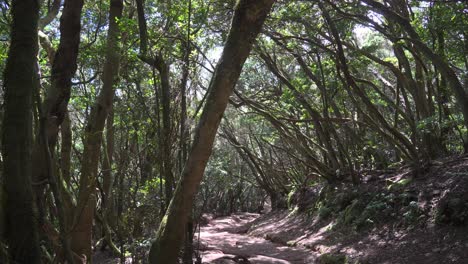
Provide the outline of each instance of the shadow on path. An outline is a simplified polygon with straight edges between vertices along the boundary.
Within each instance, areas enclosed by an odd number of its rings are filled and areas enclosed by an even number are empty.
[[[232,259],[248,259],[249,263],[240,261],[236,263],[267,264],[300,264],[313,263],[316,257],[313,252],[306,249],[289,247],[274,243],[264,239],[247,235],[246,232],[250,223],[260,216],[257,214],[243,213],[219,218],[212,220],[206,227],[201,227],[200,236],[200,253],[202,257],[203,263],[235,263]],[[231,259],[231,262],[227,261],[223,262],[222,260],[227,260]]]

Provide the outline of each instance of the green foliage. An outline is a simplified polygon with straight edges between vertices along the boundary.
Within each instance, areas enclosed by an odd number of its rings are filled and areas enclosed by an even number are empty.
[[[323,188],[318,201],[309,207],[307,212],[325,220],[335,217],[339,220],[338,226],[359,230],[376,225],[382,218],[402,214],[406,225],[416,224],[423,213],[408,190],[411,180],[403,179],[388,185],[384,193],[371,196],[357,189],[351,191],[339,184],[347,185],[351,175],[366,171],[419,162],[428,148],[422,136],[430,135],[439,140],[446,154],[460,154],[463,150],[462,139],[468,132],[451,86],[431,59],[419,50],[401,26],[358,1],[322,1],[340,38],[346,63],[338,60],[338,44],[324,15],[316,1],[284,1],[274,6],[263,32],[246,63],[226,113],[220,130],[197,197],[195,212],[203,211],[224,214],[239,210],[258,212],[273,193],[287,198],[288,207],[293,207],[292,200],[299,187],[325,184],[325,177],[338,186]],[[123,51],[113,107],[113,127],[114,133],[112,174],[115,178],[113,193],[115,200],[120,199],[122,232],[130,236],[135,221],[134,208],[149,207],[151,212],[142,225],[147,233],[159,224],[157,215],[166,202],[162,188],[166,183],[162,169],[162,129],[161,83],[158,70],[140,60],[140,39],[134,3],[126,1],[123,17],[117,22],[123,35],[118,39]],[[174,174],[178,180],[184,165],[181,148],[186,139],[188,149],[202,111],[195,112],[202,106],[213,68],[224,46],[235,1],[189,1],[176,0],[170,1],[145,0],[145,9],[148,28],[148,56],[160,55],[169,66],[170,96],[170,143]],[[85,147],[83,140],[90,112],[101,89],[106,50],[109,1],[84,1],[78,71],[72,79],[73,85],[68,110],[71,116],[73,136],[71,165],[72,183],[64,183],[70,196],[76,196],[81,175],[82,154]],[[466,7],[462,1],[438,2],[409,1],[398,13],[409,7],[411,25],[425,45],[450,65],[461,82],[466,78],[465,45],[467,24]],[[10,6],[3,0],[0,5],[0,72],[4,71],[9,45]],[[182,100],[181,88],[184,72],[187,37],[191,41],[186,89],[188,138],[181,138]],[[42,46],[38,55],[42,88],[40,95],[43,101],[50,85],[51,65]],[[467,219],[464,208],[456,196],[441,209],[437,217],[440,222],[449,221],[452,210],[456,219]],[[42,30],[49,38],[53,47],[58,48],[60,15]],[[426,119],[421,117],[412,80],[421,85],[424,103],[430,113]],[[149,240],[141,238],[124,248],[127,253],[148,246]],[[282,78],[278,77],[259,56],[261,51],[269,55]],[[60,136],[54,153],[60,166],[62,144]],[[48,8],[44,0],[40,16],[47,15]],[[352,85],[345,72],[345,65],[356,84]],[[230,132],[238,142],[220,135]],[[287,80],[298,94],[291,90],[281,79]],[[38,125],[39,118],[36,107],[34,125]],[[402,54],[397,54],[395,48],[402,48]],[[408,155],[413,147],[416,154]],[[417,63],[422,66],[417,74]],[[379,25],[377,31],[371,24]],[[299,65],[298,58],[305,64]]]
[[[422,132],[423,133],[430,133],[434,131],[435,127],[439,125],[438,121],[436,116],[431,116],[429,117],[428,117],[419,121],[417,125],[418,130]]]
[[[405,222],[407,225],[411,225],[417,223],[417,220],[419,220],[419,216],[421,215],[421,211],[416,201],[411,201],[407,208],[406,212],[403,213],[403,217]]]
[[[137,191],[145,196],[151,193],[156,193],[159,189],[161,184],[164,185],[165,181],[163,178],[162,180],[159,178],[155,178],[148,180],[143,187]]]
[[[291,189],[288,194],[287,199],[287,204],[289,209],[291,209],[292,205],[292,201],[296,192],[297,192],[297,189],[295,188],[291,188]]]
[[[388,185],[387,189],[389,190],[400,189],[404,187],[413,181],[412,180],[411,178],[404,178],[406,179],[401,179],[389,185]]]
[[[330,208],[323,204],[319,204],[317,208],[317,215],[319,218],[320,219],[324,220],[328,218],[328,217],[332,215],[333,211],[334,210]]]

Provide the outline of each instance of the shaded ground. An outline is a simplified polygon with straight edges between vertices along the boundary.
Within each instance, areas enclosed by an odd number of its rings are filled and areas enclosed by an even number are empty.
[[[324,198],[311,192],[307,199],[297,199],[308,203],[301,212],[283,210],[262,215],[245,213],[212,219],[200,231],[200,242],[194,246],[199,250],[204,264],[232,264],[237,263],[250,264],[302,264],[325,263],[344,264],[345,262],[322,262],[318,260],[327,255],[339,256],[347,259],[347,263],[360,264],[422,264],[445,263],[468,264],[468,155],[436,161],[426,167],[424,172],[415,177],[410,168],[403,168],[392,172],[363,175],[363,183],[358,186],[346,185],[335,187]],[[115,263],[102,253],[97,252],[95,263]]]
[[[283,264],[294,264],[313,263],[316,255],[311,250],[297,248],[293,248],[269,241],[263,238],[250,236],[246,233],[250,223],[260,215],[247,213],[245,214],[240,214],[214,219],[206,226],[201,228],[200,237],[201,242],[200,245],[201,254],[203,263],[235,263],[232,259],[237,259],[239,263],[243,263],[241,259],[246,263],[260,264],[264,263]],[[247,259],[249,262],[244,261]]]
[[[341,207],[323,218],[319,217],[320,208],[310,208],[301,214],[284,211],[267,214],[260,217],[251,224],[249,234],[267,239],[284,245],[306,247],[319,256],[325,253],[345,255],[353,263],[396,263],[408,264],[445,263],[468,263],[468,159],[467,155],[438,161],[428,167],[424,174],[414,177],[409,169],[403,169],[392,173],[372,175],[366,178],[364,184],[358,187],[353,187],[358,195],[347,200],[342,198],[335,206]],[[365,225],[358,225],[362,215],[366,217]],[[345,198],[347,189],[339,189],[335,194],[341,192]],[[409,182],[404,185],[392,184],[396,182]],[[353,206],[362,202],[362,207]]]
[[[261,217],[256,220],[249,233],[254,236],[263,237],[284,245],[305,247],[312,251],[315,256],[319,256],[325,253],[342,254],[354,261],[360,261],[359,263],[411,264],[448,263],[468,263],[468,228],[448,226],[442,228],[432,227],[417,229],[404,229],[386,225],[362,233],[342,230],[330,230],[330,224],[315,231],[308,217],[297,215],[288,215],[288,212],[276,212]],[[316,263],[312,262],[297,262],[300,263]]]
[[[201,229],[203,261],[207,263],[245,263],[243,262],[215,262],[224,256],[244,256],[252,263],[320,263],[319,258],[325,254],[346,257],[349,263],[372,264],[389,264],[468,263],[468,159],[467,155],[436,161],[429,165],[424,172],[415,177],[410,168],[404,168],[397,171],[363,176],[365,182],[357,187],[350,185],[339,187],[327,198],[328,204],[315,198],[308,199],[310,205],[301,213],[290,211],[278,211],[259,216],[250,214],[244,214],[212,220],[209,225]],[[328,212],[325,216],[321,215],[325,208]]]

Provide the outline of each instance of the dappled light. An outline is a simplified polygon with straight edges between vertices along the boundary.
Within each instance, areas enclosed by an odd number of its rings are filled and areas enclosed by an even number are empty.
[[[468,263],[468,8],[466,0],[169,0],[0,0],[0,264],[20,264],[389,264]]]
[[[239,234],[245,225],[248,225],[258,217],[258,215],[246,214],[235,214],[231,216],[214,219],[208,226],[201,227],[200,236],[200,244],[199,249],[201,252],[202,260],[207,263],[211,263],[226,256],[243,256],[253,263],[276,263],[280,264],[299,263],[312,263],[315,258],[311,251],[303,249],[295,249],[269,241],[262,237],[256,237],[243,233]],[[281,229],[281,225],[272,227]]]

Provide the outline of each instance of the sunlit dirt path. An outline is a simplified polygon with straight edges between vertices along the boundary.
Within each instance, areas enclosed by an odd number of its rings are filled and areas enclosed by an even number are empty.
[[[265,263],[280,264],[299,264],[314,263],[315,257],[313,253],[305,249],[289,247],[274,243],[264,239],[247,235],[248,224],[257,218],[260,215],[244,213],[215,219],[210,221],[208,225],[201,228],[200,235],[200,249],[203,263],[244,263],[261,264]],[[235,258],[238,262],[231,261]],[[244,258],[244,261],[238,261]],[[249,262],[245,261],[246,258]]]

